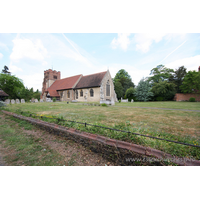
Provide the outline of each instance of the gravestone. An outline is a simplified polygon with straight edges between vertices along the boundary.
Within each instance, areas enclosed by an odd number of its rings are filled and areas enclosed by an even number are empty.
[[[115,102],[113,96],[111,100],[111,105],[115,105]]]
[[[25,100],[23,99],[21,99],[21,103],[25,103]]]
[[[15,104],[15,100],[13,98],[11,101],[11,104]]]
[[[35,103],[38,103],[38,99],[35,99]]]
[[[128,99],[122,99],[122,96],[121,98],[121,102],[128,102]]]
[[[132,100],[131,98],[131,103],[134,102],[133,98]]]
[[[40,102],[43,102],[43,99],[40,99]]]
[[[112,104],[111,103],[111,101],[107,100],[100,100],[100,104],[104,103],[108,105]]]
[[[6,99],[5,102],[6,104],[10,104],[10,99]]]
[[[35,101],[34,97],[33,99],[32,97],[31,102],[34,103]]]
[[[16,99],[16,104],[19,104],[20,103],[19,99]]]
[[[51,98],[46,98],[46,102],[51,102]]]

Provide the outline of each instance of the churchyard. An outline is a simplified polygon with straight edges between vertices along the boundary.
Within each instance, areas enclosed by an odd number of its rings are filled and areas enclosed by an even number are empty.
[[[40,102],[36,103],[14,104],[7,105],[6,109],[11,112],[18,113],[20,114],[21,111],[35,114],[38,116],[55,117],[68,120],[99,125],[142,134],[191,144],[196,145],[200,145],[200,102],[171,102],[144,102],[122,103],[116,103],[115,106],[101,106],[97,103],[93,103],[85,105],[82,103],[53,102]],[[125,133],[107,130],[100,128],[87,126],[85,129],[84,125],[73,123],[69,123],[62,123],[62,125],[75,128],[75,129],[98,134],[111,138],[130,142],[157,149],[176,156],[196,159],[200,159],[200,149],[195,147],[191,147],[173,143],[147,138],[141,136],[129,135]],[[57,123],[57,121],[52,119],[43,119],[41,120],[46,120],[50,122]],[[185,111],[187,110],[195,110],[193,111]],[[143,107],[149,107],[147,108],[141,108]],[[155,108],[161,108],[159,109],[153,109]]]

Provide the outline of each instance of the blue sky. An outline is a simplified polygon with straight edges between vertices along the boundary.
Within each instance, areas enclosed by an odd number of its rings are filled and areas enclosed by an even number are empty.
[[[79,74],[85,75],[100,72],[109,69],[112,77],[121,69],[125,69],[131,76],[134,83],[137,85],[141,78],[148,76],[152,68],[159,64],[163,64],[167,67],[175,69],[183,65],[189,70],[197,70],[200,65],[200,33],[182,33],[178,34],[172,33],[133,33],[129,34],[125,33],[54,33],[43,33],[39,34],[35,33],[25,33],[17,34],[13,33],[9,34],[5,33],[0,33],[0,65],[2,70],[4,64],[8,66],[12,74],[22,79],[26,87],[41,90],[44,70],[53,69],[61,72],[61,78],[63,78]]]

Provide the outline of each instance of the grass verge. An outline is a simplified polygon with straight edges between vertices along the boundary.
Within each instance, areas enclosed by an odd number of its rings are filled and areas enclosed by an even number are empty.
[[[3,116],[1,110],[0,112],[0,119],[1,117],[0,126],[0,143],[6,150],[7,154],[9,154],[9,156],[5,156],[5,161],[11,165],[15,166],[19,165],[36,166],[47,166],[64,165],[63,158],[64,157],[59,154],[51,149],[46,145],[40,143],[40,139],[35,139],[32,135],[28,135],[21,129],[28,130],[32,130],[35,128],[30,123],[23,121],[20,120],[13,117],[6,116],[3,120]],[[11,118],[12,122],[11,124],[10,120]]]
[[[76,129],[82,131],[93,133],[105,136],[114,139],[126,141],[160,150],[178,157],[185,157],[200,160],[200,148],[196,147],[187,146],[173,143],[165,141],[158,140],[135,135],[130,133],[125,133],[107,129],[91,126],[84,126],[84,125],[72,122],[69,122],[51,119],[59,116],[47,115],[51,118],[41,118],[41,120],[54,123],[68,127],[71,127]],[[152,136],[182,142],[196,145],[200,145],[200,139],[196,137],[192,137],[187,135],[177,134],[172,134],[164,132],[157,131],[148,127],[141,126],[137,127],[129,121],[126,121],[126,123],[115,124],[112,126],[110,128],[123,130]],[[97,123],[93,123],[96,125],[105,126],[105,124]],[[29,112],[25,113],[22,113],[25,116],[29,116]],[[21,114],[20,110],[17,110],[16,113]],[[60,119],[64,119],[61,116]],[[83,120],[79,122],[84,122]],[[38,118],[37,114],[35,114]]]

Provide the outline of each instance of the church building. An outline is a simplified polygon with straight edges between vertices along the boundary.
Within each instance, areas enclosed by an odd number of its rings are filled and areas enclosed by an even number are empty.
[[[51,98],[51,100],[54,96],[57,100],[64,101],[70,101],[75,100],[79,102],[89,102],[112,101],[117,101],[117,97],[114,89],[114,85],[109,71],[110,70],[102,72],[88,75],[84,76],[82,74],[61,79],[61,73],[54,70],[49,69],[49,70],[44,71],[44,76],[42,92],[42,99],[46,101],[46,98]]]

